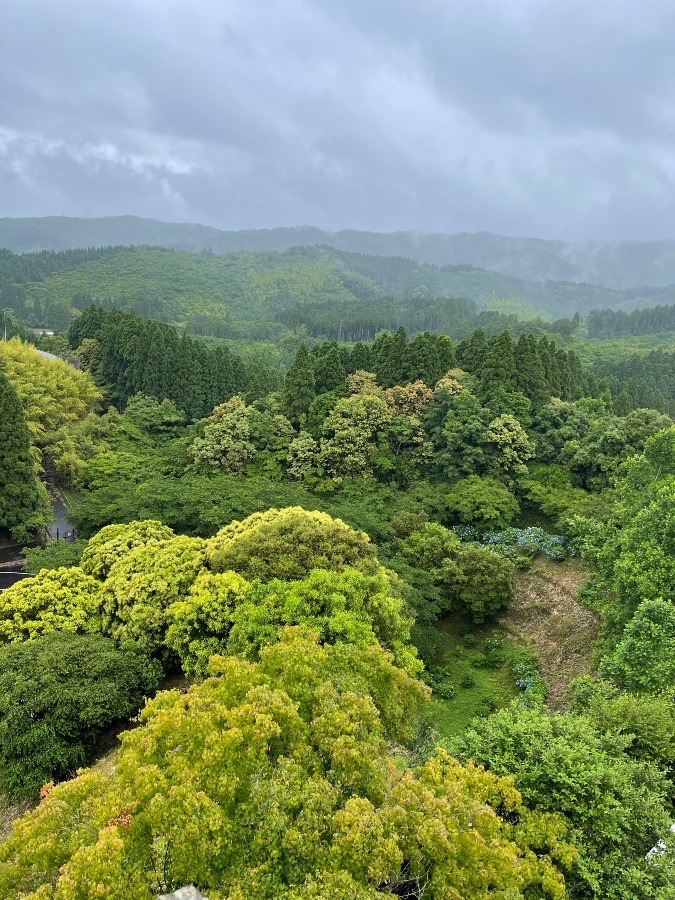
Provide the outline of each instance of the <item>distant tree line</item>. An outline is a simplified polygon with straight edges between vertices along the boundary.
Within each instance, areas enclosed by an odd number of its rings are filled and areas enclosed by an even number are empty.
[[[589,338],[594,339],[610,338],[631,335],[653,334],[657,333],[675,331],[675,305],[658,305],[651,308],[633,310],[630,314],[622,310],[603,309],[590,311],[586,321]]]
[[[72,323],[68,333],[69,343],[106,392],[109,400],[122,409],[134,394],[141,393],[159,399],[170,399],[191,418],[201,418],[216,406],[236,394],[241,394],[251,401],[278,388],[280,376],[276,371],[255,362],[246,365],[239,356],[225,347],[207,348],[201,342],[186,335],[180,336],[174,327],[163,323],[141,320],[133,311],[107,310],[92,305]]]
[[[599,361],[595,363],[594,370],[601,377],[605,379],[614,400],[614,404],[617,414],[624,415],[633,408],[650,408],[673,415],[675,411],[675,353],[661,350],[655,350],[645,355],[635,354],[625,357]]]

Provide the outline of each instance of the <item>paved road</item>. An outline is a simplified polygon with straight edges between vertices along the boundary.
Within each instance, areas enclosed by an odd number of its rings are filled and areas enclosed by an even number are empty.
[[[62,539],[68,534],[73,533],[73,525],[68,522],[66,508],[61,496],[55,488],[51,488],[52,496],[52,506],[54,517],[54,521],[48,528],[48,532],[53,539],[57,538]]]
[[[0,572],[0,591],[9,587],[26,577],[33,577],[26,573],[12,572]]]

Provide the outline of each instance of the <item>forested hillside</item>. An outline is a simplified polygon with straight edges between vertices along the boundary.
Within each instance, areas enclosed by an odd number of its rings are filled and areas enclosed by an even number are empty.
[[[50,517],[44,470],[57,482],[78,538],[25,549],[27,570],[35,575],[0,592],[0,893],[11,900],[154,897],[193,882],[212,900],[352,900],[388,896],[422,900],[674,900],[675,730],[672,509],[675,466],[675,353],[670,343],[671,306],[621,312],[636,296],[590,285],[523,282],[466,265],[439,267],[318,247],[220,254],[110,245],[100,249],[1,255],[0,380],[0,539],[29,540]],[[49,325],[58,333],[42,337],[26,329]]]
[[[465,265],[437,267],[398,257],[384,258],[344,252],[325,247],[301,247],[280,252],[201,253],[191,254],[149,247],[107,247],[99,249],[15,255],[7,251],[0,252],[0,304],[24,324],[66,330],[73,316],[94,301],[108,308],[132,309],[143,317],[180,324],[189,332],[230,338],[277,339],[286,328],[305,324],[310,334],[343,340],[371,339],[382,329],[436,330],[461,338],[477,327],[503,328],[520,318],[572,317],[576,312],[585,315],[594,308],[633,308],[647,302],[639,292],[619,292],[597,285],[562,282],[528,282]],[[649,289],[649,302],[672,299],[668,288],[656,293]]]
[[[672,822],[675,669],[670,658],[672,555],[668,534],[674,428],[671,417],[632,398],[636,375],[618,369],[603,380],[547,334],[472,331],[459,342],[433,331],[380,333],[373,341],[286,340],[284,368],[180,333],[170,324],[82,302],[63,347],[84,369],[46,357],[16,338],[3,345],[3,406],[26,424],[0,432],[3,452],[11,449],[30,489],[13,507],[15,531],[41,510],[35,458],[51,459],[80,540],[26,551],[33,578],[0,593],[0,795],[31,807],[0,844],[0,894],[14,900],[88,896],[150,898],[194,882],[212,900],[382,897],[548,900],[672,900],[671,856],[645,857]],[[545,575],[553,585],[572,571],[579,575],[592,642],[564,674],[546,666],[534,633],[510,627],[516,595]],[[122,250],[71,271],[151,257],[157,275],[182,290],[180,253]],[[546,642],[571,647],[579,624],[559,617],[544,587],[530,601],[551,616]],[[142,707],[142,713],[100,764],[101,742]],[[281,290],[277,265],[258,275],[259,297]],[[202,273],[230,258],[204,257]],[[473,310],[469,301],[453,301],[457,316]],[[570,333],[581,327],[578,318],[555,326]],[[179,688],[159,690],[163,676]]]
[[[387,257],[400,256],[425,264],[439,266],[468,264],[517,278],[536,282],[567,281],[606,285],[619,290],[649,285],[666,286],[675,284],[675,243],[671,241],[613,243],[592,241],[569,242],[483,233],[430,234],[415,232],[379,233],[348,230],[331,232],[309,227],[283,228],[228,232],[202,225],[171,223],[129,216],[92,219],[50,217],[31,219],[0,219],[0,246],[21,253],[39,250],[64,250],[87,246],[130,245],[156,245],[189,252],[198,252],[208,248],[220,254],[242,251],[283,251],[292,247],[323,245],[353,253]]]

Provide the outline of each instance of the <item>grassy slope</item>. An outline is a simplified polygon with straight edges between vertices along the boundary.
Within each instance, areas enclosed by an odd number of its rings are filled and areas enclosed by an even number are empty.
[[[598,618],[575,598],[589,576],[577,559],[557,563],[540,557],[529,572],[518,572],[513,600],[498,624],[470,628],[476,646],[467,646],[464,636],[468,624],[458,616],[449,617],[433,625],[418,629],[417,641],[426,660],[448,672],[445,681],[456,688],[456,696],[448,701],[435,697],[429,709],[428,720],[441,742],[462,732],[474,716],[487,714],[491,709],[508,704],[518,693],[512,671],[512,661],[522,647],[529,647],[537,655],[541,674],[548,688],[548,706],[553,710],[564,709],[570,681],[588,671],[598,628]],[[505,662],[497,668],[477,668],[475,664],[480,660],[485,640],[495,634],[504,635]],[[462,680],[468,675],[475,681],[472,687],[462,687]]]

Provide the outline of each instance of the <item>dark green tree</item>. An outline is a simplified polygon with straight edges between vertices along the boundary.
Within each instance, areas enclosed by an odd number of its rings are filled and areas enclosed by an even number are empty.
[[[348,370],[352,373],[360,370],[371,371],[372,361],[372,355],[370,347],[362,342],[359,342],[354,345],[350,354]]]
[[[497,394],[516,391],[517,375],[513,340],[507,331],[495,336],[488,343],[487,350],[480,373],[480,395],[488,399]]]
[[[284,408],[289,419],[296,424],[304,420],[316,395],[314,370],[311,359],[304,344],[299,348],[293,363],[286,374],[283,393]]]
[[[526,396],[532,403],[534,408],[538,408],[547,402],[550,396],[544,368],[538,353],[536,340],[532,334],[523,334],[519,339],[515,349],[516,379],[516,389]]]
[[[316,358],[314,363],[315,381],[315,389],[317,394],[325,393],[333,390],[343,383],[346,374],[339,348],[334,342],[328,345],[326,351]]]
[[[482,367],[487,351],[488,346],[485,334],[483,330],[479,328],[468,338],[460,342],[457,348],[457,360],[459,365],[467,371],[476,376],[480,376]]]
[[[161,672],[159,665],[137,654],[120,651],[111,640],[98,635],[83,635],[55,632],[29,641],[0,648],[0,788],[12,797],[35,794],[42,784],[52,779],[68,777],[86,762],[97,736],[107,725],[135,714],[146,696],[156,690]]]

